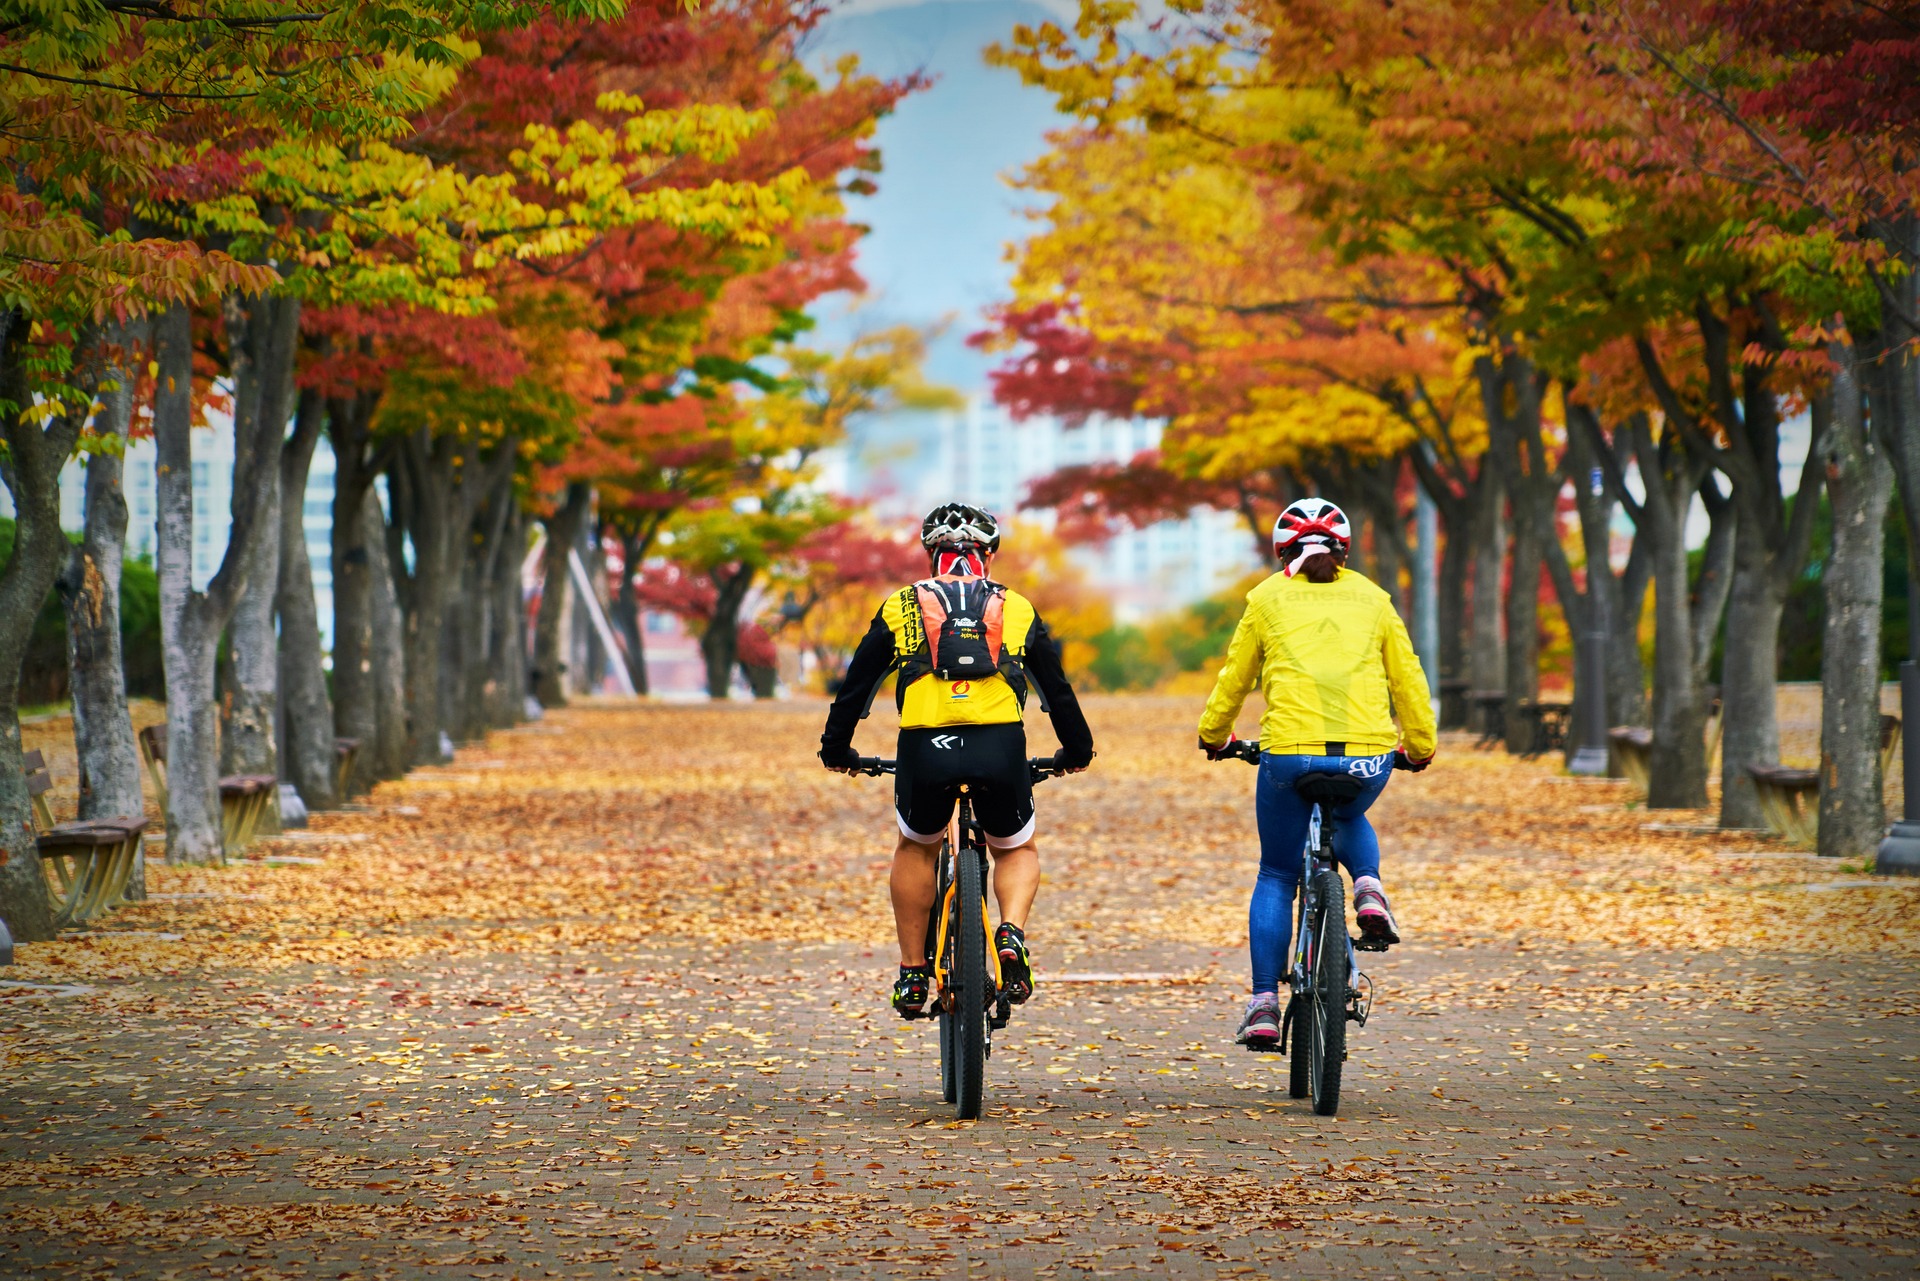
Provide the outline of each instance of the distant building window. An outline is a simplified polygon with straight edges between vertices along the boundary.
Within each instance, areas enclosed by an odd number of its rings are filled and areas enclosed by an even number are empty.
[[[194,462],[193,467],[193,483],[195,487],[203,487],[209,484],[209,465],[205,462]]]

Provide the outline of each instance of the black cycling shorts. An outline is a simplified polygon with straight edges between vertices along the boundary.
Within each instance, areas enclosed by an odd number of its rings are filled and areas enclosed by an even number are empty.
[[[1010,848],[1025,844],[1033,835],[1035,812],[1023,723],[1009,723],[900,730],[896,754],[895,801],[900,831],[909,838],[928,844],[938,840],[951,821],[960,783],[967,783],[975,814],[991,847]]]

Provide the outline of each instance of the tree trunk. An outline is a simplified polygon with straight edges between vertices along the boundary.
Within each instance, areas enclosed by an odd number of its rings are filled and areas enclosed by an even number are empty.
[[[525,517],[515,496],[509,508],[507,529],[488,589],[494,598],[490,613],[489,680],[490,703],[489,716],[492,725],[503,727],[519,724],[525,717],[526,679],[528,664],[524,605],[521,584],[522,563],[527,549]]]
[[[569,552],[574,548],[590,505],[591,490],[584,482],[570,482],[561,506],[545,520],[546,540],[543,562],[543,589],[535,625],[533,693],[542,705],[550,708],[566,705],[563,678],[565,663],[561,651],[561,624],[569,598]]]
[[[1655,593],[1655,640],[1652,708],[1653,740],[1648,808],[1701,808],[1707,803],[1704,680],[1713,637],[1724,605],[1735,518],[1732,505],[1719,497],[1709,481],[1701,490],[1716,497],[1709,502],[1710,530],[1699,584],[1690,584],[1684,525],[1701,469],[1675,442],[1675,428],[1656,446],[1645,416],[1639,414],[1628,425],[1646,495],[1638,516],[1640,537],[1647,547]]]
[[[638,534],[623,532],[621,536],[624,568],[620,588],[613,611],[627,648],[625,659],[630,679],[637,694],[644,697],[649,693],[645,656],[643,613],[635,584],[644,554],[642,537]]]
[[[335,487],[331,511],[330,556],[333,584],[333,733],[361,744],[340,800],[365,793],[382,774],[377,743],[379,735],[373,668],[373,584],[367,508],[377,505],[367,458],[369,410],[363,405],[363,396],[332,397],[327,404],[327,428],[335,459]]]
[[[1766,823],[1748,766],[1778,763],[1779,741],[1775,688],[1778,665],[1778,635],[1788,585],[1767,543],[1765,529],[1743,512],[1736,534],[1732,577],[1724,632],[1721,689],[1722,723],[1722,785],[1719,824],[1728,828],[1762,828]]]
[[[1920,218],[1902,213],[1882,223],[1892,233],[1884,238],[1890,253],[1907,268],[1903,272],[1891,273],[1885,287],[1893,292],[1896,307],[1883,307],[1883,325],[1873,344],[1875,359],[1863,362],[1859,372],[1873,401],[1872,430],[1891,463],[1905,520],[1909,579],[1908,608],[1909,621],[1907,659],[1920,658],[1920,590],[1912,589],[1920,579],[1920,356],[1911,340],[1917,335],[1904,319],[1920,313],[1920,237]]]
[[[716,591],[714,609],[702,636],[700,645],[706,668],[708,691],[711,700],[726,700],[730,694],[732,673],[738,661],[738,638],[739,614],[755,576],[754,568],[741,564],[731,569],[719,568],[710,572]]]
[[[122,653],[120,594],[128,515],[123,486],[124,459],[116,448],[89,453],[86,465],[85,531],[82,542],[73,549],[58,583],[65,604],[75,741],[79,764],[79,816],[82,820],[142,815],[144,811],[140,763],[128,707]],[[124,444],[131,418],[136,353],[129,349],[104,374],[112,386],[102,390],[93,429],[96,436]],[[132,350],[144,342],[145,325],[123,329],[109,340]],[[144,897],[144,866],[136,868],[132,897]]]
[[[403,778],[410,765],[406,694],[407,680],[403,620],[389,554],[387,522],[378,501],[370,500],[362,506],[363,538],[367,550],[370,587],[370,661],[375,729],[372,745],[377,778]]]
[[[1542,567],[1542,549],[1539,534],[1516,512],[1511,542],[1510,581],[1505,603],[1506,647],[1504,675],[1506,746],[1510,752],[1526,752],[1532,749],[1531,724],[1520,712],[1523,704],[1537,700],[1539,672],[1539,590]]]
[[[1469,647],[1466,629],[1469,617],[1467,587],[1474,550],[1470,520],[1463,518],[1463,504],[1439,503],[1438,507],[1444,530],[1438,583],[1439,659],[1441,685],[1460,682],[1467,671]],[[1445,728],[1463,728],[1464,701],[1442,697],[1443,714],[1449,720]]]
[[[310,812],[335,808],[344,798],[337,795],[334,712],[328,692],[304,521],[305,496],[310,466],[325,414],[318,394],[310,391],[300,395],[294,428],[283,453],[281,471],[281,526],[275,605],[279,621],[279,675],[284,715],[285,772]]]
[[[18,710],[19,677],[36,618],[68,555],[69,545],[60,528],[58,476],[73,448],[82,424],[80,414],[58,414],[45,425],[17,410],[33,401],[25,373],[31,320],[12,307],[0,311],[0,397],[17,408],[0,416],[0,439],[7,446],[0,458],[0,474],[11,495],[16,520],[14,549],[0,572],[0,916],[18,942],[40,941],[53,937],[53,909],[39,855],[23,767]],[[85,332],[77,345],[84,354],[98,338]],[[91,378],[84,369],[94,358],[76,361],[78,378]]]
[[[1880,378],[1856,376],[1856,362],[1862,353],[1837,342],[1828,349],[1837,369],[1829,395],[1814,402],[1814,446],[1824,457],[1833,518],[1832,545],[1822,577],[1825,605],[1822,664],[1821,781],[1817,847],[1822,856],[1872,855],[1887,830],[1879,751],[1881,632],[1886,513],[1892,485],[1892,469],[1885,450],[1876,448],[1862,415],[1863,383],[1878,393]]]
[[[1474,516],[1474,550],[1471,611],[1470,680],[1474,693],[1502,690],[1505,683],[1505,636],[1502,609],[1507,542],[1503,510],[1506,496],[1496,476],[1483,473]]]
[[[388,534],[389,565],[403,611],[406,708],[408,731],[407,761],[409,765],[438,764],[446,759],[441,747],[443,692],[441,688],[444,606],[449,591],[445,547],[457,537],[449,527],[446,496],[439,482],[438,454],[456,449],[456,442],[447,437],[434,442],[423,428],[402,441],[394,464],[387,473],[391,518]],[[409,571],[398,549],[402,532],[411,542],[413,562]]]
[[[278,465],[256,481],[267,493],[264,512],[248,553],[245,590],[234,611],[228,633],[229,678],[220,697],[221,727],[220,769],[223,774],[268,775],[280,777],[277,720],[279,656],[274,607],[279,578],[281,518],[280,469]],[[263,834],[280,831],[277,788],[260,822]]]

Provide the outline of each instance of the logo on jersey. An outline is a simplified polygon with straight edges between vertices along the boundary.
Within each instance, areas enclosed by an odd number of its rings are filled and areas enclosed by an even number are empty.
[[[964,701],[970,699],[971,681],[961,680],[952,683],[949,690],[950,699],[956,701]]]
[[[1354,759],[1349,762],[1348,771],[1352,775],[1363,778],[1374,778],[1388,771],[1393,760],[1390,753],[1374,757]]]

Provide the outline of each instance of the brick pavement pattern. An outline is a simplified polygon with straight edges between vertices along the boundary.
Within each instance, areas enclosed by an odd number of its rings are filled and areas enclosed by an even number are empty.
[[[1234,1048],[1244,937],[1193,937],[1244,892],[1253,867],[1243,777],[1196,797],[1164,769],[1157,777],[1053,783],[1040,799],[1049,880],[1034,933],[1042,989],[996,1042],[985,1118],[961,1125],[940,1102],[932,1030],[899,1022],[883,1004],[892,959],[875,857],[885,799],[866,795],[822,817],[817,878],[867,886],[851,937],[824,937],[810,910],[852,894],[760,903],[745,941],[683,935],[668,912],[610,943],[557,928],[541,945],[489,946],[488,922],[416,922],[437,944],[362,963],[268,965],[7,989],[0,998],[0,1276],[157,1278],[808,1276],[1050,1277],[1109,1276],[1912,1277],[1920,1241],[1920,1049],[1913,958],[1896,946],[1844,951],[1619,947],[1580,938],[1456,936],[1436,926],[1368,966],[1380,990],[1372,1022],[1354,1035],[1342,1115],[1324,1120],[1286,1096],[1285,1062]],[[761,786],[739,811],[658,808],[659,775],[615,766],[540,848],[601,850],[588,815],[634,811],[638,847],[655,850],[664,831],[703,827],[748,873],[714,882],[728,911],[779,880],[764,860],[793,827],[792,796]],[[556,730],[615,756],[663,743],[696,756],[714,712],[575,710],[488,744],[499,776],[549,777]],[[385,811],[330,820],[370,831],[411,809],[464,806],[483,846],[522,837],[452,772],[376,798]],[[1218,823],[1224,852],[1185,860],[1125,844],[1121,791],[1171,824]],[[1436,786],[1381,812],[1388,856],[1471,825]],[[728,723],[786,743],[818,713],[743,708]],[[1097,718],[1173,733],[1186,709],[1095,703]],[[273,869],[272,884],[344,873],[326,862]],[[528,884],[577,880],[578,868],[549,855]],[[1178,981],[1074,982],[1090,972],[1172,974]],[[1456,873],[1407,855],[1408,884]],[[778,748],[778,768],[803,769],[805,742]],[[1492,866],[1545,853],[1491,849]],[[658,858],[693,858],[690,836]]]

